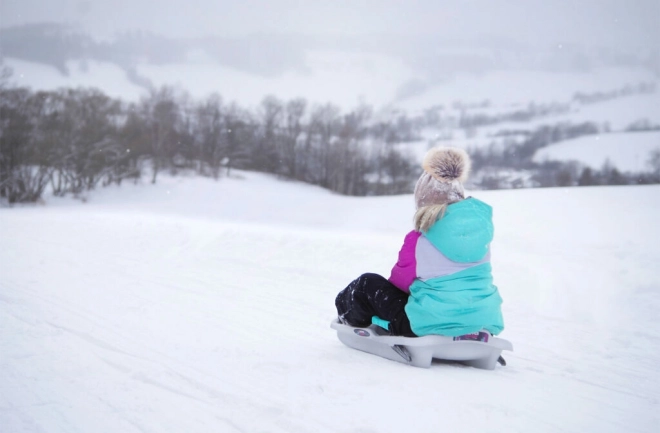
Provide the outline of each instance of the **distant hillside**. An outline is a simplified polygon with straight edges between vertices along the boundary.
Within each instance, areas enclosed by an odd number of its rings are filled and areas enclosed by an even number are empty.
[[[211,37],[176,39],[138,30],[121,34],[109,41],[98,41],[78,28],[56,23],[39,23],[0,29],[0,57],[53,66],[61,75],[68,76],[80,61],[112,64],[124,71],[129,82],[148,89],[151,85],[173,84],[178,80],[184,89],[192,87],[204,76],[185,77],[188,65],[205,65],[210,74],[233,72],[250,75],[256,80],[276,81],[290,76],[297,80],[326,69],[325,83],[339,82],[353,91],[350,77],[360,69],[374,79],[381,77],[391,81],[387,102],[417,101],[413,105],[428,105],[427,100],[438,100],[437,89],[462,76],[491,74],[496,71],[520,70],[559,74],[591,73],[595,71],[614,68],[643,71],[656,78],[660,75],[660,56],[656,51],[622,52],[612,49],[563,45],[559,47],[531,48],[519,42],[483,40],[479,42],[443,40],[419,36],[326,36],[257,34],[238,38]],[[459,95],[461,100],[475,102],[491,97],[478,88]],[[342,53],[345,57],[338,62],[315,53]],[[406,74],[392,75],[391,68],[407,70]],[[363,97],[371,97],[368,88]],[[388,59],[374,62],[369,58]],[[366,86],[360,81],[358,88]]]
[[[649,165],[649,154],[655,150],[660,150],[660,131],[651,131],[647,132],[632,132],[590,135],[564,141],[551,145],[539,150],[533,160],[540,163],[547,160],[562,161],[573,160],[593,169],[601,169],[605,164],[614,165],[620,170],[626,172],[645,172],[653,168]]]
[[[146,87],[150,84],[136,73],[136,66],[140,64],[159,65],[185,64],[191,60],[190,55],[202,51],[210,58],[222,65],[255,74],[265,76],[279,74],[290,68],[296,68],[302,66],[300,44],[289,38],[262,37],[258,36],[240,39],[214,38],[189,39],[173,39],[146,32],[136,31],[119,35],[112,41],[95,41],[88,35],[64,24],[42,23],[0,29],[0,39],[2,43],[0,50],[2,57],[13,58],[53,66],[62,74],[66,76],[70,73],[69,63],[84,60],[110,63],[116,65],[125,71],[129,80]]]
[[[108,135],[123,148],[146,148],[144,155],[153,156],[153,108],[160,105],[159,94],[179,122],[166,121],[173,128],[166,166],[176,170],[182,157],[190,164],[207,162],[202,114],[208,103],[217,108],[226,122],[233,123],[237,115],[246,131],[232,146],[238,146],[244,166],[322,185],[346,194],[397,193],[408,190],[416,175],[413,169],[429,146],[446,145],[466,148],[473,158],[473,187],[490,189],[584,184],[579,182],[585,168],[601,168],[565,152],[553,153],[550,159],[537,152],[554,144],[607,135],[610,144],[605,157],[611,154],[609,168],[585,184],[656,183],[658,177],[610,174],[612,166],[624,171],[654,171],[647,164],[655,147],[654,140],[632,150],[624,133],[660,130],[660,83],[656,57],[647,53],[624,53],[565,46],[532,52],[525,46],[471,48],[460,44],[435,45],[424,39],[412,56],[413,39],[389,39],[381,46],[375,38],[335,38],[258,35],[239,39],[207,38],[176,40],[142,32],[121,35],[113,40],[99,42],[72,28],[53,24],[38,24],[0,30],[3,65],[14,71],[8,82],[0,82],[0,87],[29,87],[35,93],[21,96],[40,104],[65,100],[76,106],[79,98],[95,98],[94,94],[60,89],[95,88],[116,101],[109,101],[122,121],[102,115],[117,131]],[[330,180],[317,178],[318,170],[299,171],[296,167],[302,160],[322,161],[326,152],[334,153],[343,168],[350,160],[352,168]],[[37,126],[32,137],[35,146],[45,146],[37,129],[50,125],[42,114],[28,113]],[[263,153],[261,146],[282,154],[260,162]],[[6,109],[16,111],[17,129],[23,114],[9,101]],[[134,153],[113,159],[113,165],[140,155]],[[212,157],[216,172],[223,165],[223,157]],[[143,160],[134,160],[136,171],[149,165]],[[627,166],[634,151],[635,169]],[[36,91],[55,91],[46,98]],[[337,142],[350,147],[350,155]],[[383,171],[382,164],[388,164],[389,175]],[[228,137],[213,138],[218,143]]]

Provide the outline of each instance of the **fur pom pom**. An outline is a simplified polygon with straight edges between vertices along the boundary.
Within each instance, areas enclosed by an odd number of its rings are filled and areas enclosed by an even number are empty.
[[[470,171],[471,163],[469,156],[463,149],[444,147],[440,147],[429,150],[424,159],[422,165],[423,169],[438,181],[448,183],[457,180],[462,183],[466,181]]]

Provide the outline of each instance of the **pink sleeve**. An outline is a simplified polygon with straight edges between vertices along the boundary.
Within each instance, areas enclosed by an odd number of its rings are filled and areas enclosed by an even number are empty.
[[[417,242],[422,232],[412,231],[406,235],[400,251],[398,261],[393,267],[389,281],[403,291],[409,293],[410,286],[417,276],[416,273],[416,263],[415,252]]]

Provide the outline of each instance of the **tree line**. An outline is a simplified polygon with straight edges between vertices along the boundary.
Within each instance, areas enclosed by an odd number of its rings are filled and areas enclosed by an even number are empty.
[[[345,113],[332,104],[313,105],[300,98],[286,101],[267,96],[256,108],[246,109],[234,103],[227,103],[217,94],[195,102],[187,94],[168,87],[153,90],[138,102],[130,103],[114,99],[95,89],[62,89],[55,91],[38,91],[8,86],[9,69],[0,70],[0,198],[12,203],[38,201],[46,189],[58,196],[69,194],[78,196],[97,187],[142,179],[155,183],[161,173],[192,172],[217,179],[239,169],[259,171],[320,186],[345,195],[377,195],[410,193],[421,170],[418,159],[406,151],[405,142],[420,141],[421,130],[456,119],[427,111],[415,117],[394,111],[383,118],[365,104]],[[533,156],[538,149],[553,143],[584,135],[608,132],[610,126],[587,122],[579,123],[561,122],[553,125],[543,125],[533,130],[503,130],[494,136],[494,145],[467,150],[472,158],[473,173],[471,187],[490,189],[499,188],[660,183],[660,151],[655,152],[649,162],[653,170],[642,174],[621,173],[609,163],[598,171],[569,162],[533,162]],[[656,129],[656,125],[641,123],[631,130]],[[463,117],[453,127],[473,126]],[[529,106],[530,113],[538,114],[539,106]],[[440,144],[443,139],[429,141],[430,146]]]
[[[146,177],[154,183],[163,171],[174,173],[185,170],[217,179],[236,168],[264,172],[317,185],[345,195],[395,194],[409,192],[418,174],[418,165],[396,148],[395,143],[411,139],[411,131],[407,122],[379,122],[372,119],[373,112],[369,106],[361,106],[347,113],[330,104],[312,106],[304,99],[282,100],[268,96],[255,110],[247,110],[234,103],[227,104],[217,94],[200,101],[193,101],[186,95],[167,87],[153,91],[138,103],[127,103],[111,98],[95,89],[63,89],[55,91],[34,91],[2,85],[0,89],[0,196],[11,203],[37,201],[48,186],[55,195],[78,194],[97,187]]]
[[[651,152],[647,161],[648,170],[641,172],[621,172],[607,159],[599,170],[584,166],[574,161],[553,161],[535,162],[533,158],[537,150],[554,143],[582,136],[609,132],[607,125],[601,127],[593,122],[584,122],[575,124],[568,122],[562,122],[552,125],[543,125],[532,131],[512,131],[512,135],[523,135],[524,139],[517,141],[512,138],[506,138],[502,144],[467,150],[471,156],[473,172],[479,174],[473,182],[475,187],[486,189],[500,189],[530,187],[551,187],[655,184],[660,183],[660,146]],[[647,131],[656,129],[628,129],[626,131]],[[526,182],[521,179],[528,178]]]

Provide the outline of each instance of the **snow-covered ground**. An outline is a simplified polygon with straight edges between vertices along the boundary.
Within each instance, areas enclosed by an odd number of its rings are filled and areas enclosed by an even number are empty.
[[[90,87],[99,89],[109,96],[130,101],[137,101],[141,96],[146,95],[146,89],[130,82],[121,68],[115,64],[107,62],[91,61],[71,61],[67,62],[68,75],[64,75],[53,66],[11,58],[5,58],[3,64],[12,69],[13,74],[10,80],[13,84],[23,87],[28,87],[36,91],[41,90],[54,90],[65,87],[67,88]]]
[[[306,52],[305,70],[292,70],[280,75],[270,77],[249,73],[224,66],[210,58],[198,55],[185,64],[140,64],[135,70],[155,86],[174,86],[190,93],[193,98],[200,100],[218,92],[226,101],[234,101],[242,106],[251,107],[258,105],[266,96],[271,95],[287,100],[295,98],[304,98],[313,103],[321,104],[330,102],[339,106],[344,110],[351,110],[363,102],[378,107],[393,102],[400,86],[419,76],[400,59],[376,54],[318,50]],[[68,77],[50,66],[6,57],[5,64],[14,70],[13,82],[19,85],[39,89],[52,90],[61,87],[97,87],[111,96],[134,101],[147,94],[147,90],[132,83],[120,68],[112,63],[72,61],[67,61]]]
[[[518,105],[524,107],[530,103],[537,103],[569,102],[576,93],[580,92],[584,93],[607,92],[621,88],[626,85],[635,85],[646,82],[655,82],[656,78],[652,72],[639,68],[620,67],[622,68],[604,68],[582,73],[574,72],[561,72],[525,70],[495,70],[480,74],[463,74],[454,76],[432,87],[419,96],[411,98],[401,104],[402,108],[413,111],[441,104],[449,105],[456,101],[467,103],[480,103],[488,100],[491,111],[498,112]]]
[[[405,110],[410,114],[417,114],[433,106],[442,105],[447,109],[444,113],[460,116],[460,111],[452,108],[455,102],[474,104],[489,101],[489,108],[475,110],[493,115],[525,107],[529,104],[568,103],[576,93],[612,92],[627,86],[635,87],[641,83],[658,83],[658,79],[647,69],[627,67],[595,69],[589,72],[554,72],[522,69],[492,70],[479,74],[454,74],[437,83],[437,77],[427,77],[423,71],[417,71],[397,57],[364,52],[350,52],[334,50],[309,50],[305,52],[304,68],[272,76],[262,76],[224,66],[203,53],[193,51],[187,64],[139,64],[136,69],[138,74],[156,86],[171,85],[187,91],[196,99],[203,99],[215,91],[225,99],[247,107],[257,105],[266,95],[273,95],[286,100],[301,97],[313,103],[332,102],[347,111],[353,109],[361,102],[373,105],[376,110],[387,106]],[[13,83],[35,89],[51,90],[61,87],[97,87],[111,96],[134,101],[148,92],[130,81],[123,70],[113,63],[90,61],[67,61],[69,76],[64,76],[54,67],[7,57],[3,63],[14,70]],[[577,121],[613,122],[612,129],[618,129],[620,116],[624,127],[641,118],[657,121],[660,97],[656,95],[635,95],[578,108],[566,116]],[[417,87],[417,92],[400,93],[410,86]]]
[[[564,161],[576,161],[586,166],[600,170],[607,161],[619,170],[625,172],[645,172],[652,171],[649,162],[653,151],[660,151],[660,131],[651,132],[634,132],[588,135],[560,142],[538,150],[534,156],[534,161],[539,163],[547,160]]]
[[[496,229],[493,261],[495,281],[504,299],[505,330],[502,336],[515,344],[507,366],[488,371],[437,362],[429,370],[410,367],[346,348],[328,326],[334,315],[334,295],[360,273],[370,271],[388,275],[412,216],[412,196],[349,198],[297,183],[276,181],[265,175],[241,172],[242,179],[160,178],[157,185],[127,185],[95,191],[86,203],[48,198],[45,206],[0,208],[0,430],[4,432],[440,432],[653,432],[660,421],[660,326],[656,318],[660,305],[660,224],[660,186],[575,188],[494,191],[474,193],[494,206]]]
[[[204,98],[215,91],[228,101],[234,101],[244,106],[256,106],[269,94],[285,100],[303,98],[315,104],[333,103],[345,110],[355,109],[361,102],[377,107],[393,102],[400,86],[417,77],[416,73],[400,59],[383,55],[334,51],[313,50],[306,52],[305,70],[290,70],[280,75],[268,77],[252,74],[226,67],[212,61],[201,62],[196,64],[164,65],[139,65],[138,73],[150,79],[155,86],[174,85],[187,90],[196,98]]]
[[[568,122],[573,124],[591,122],[601,127],[606,124],[611,131],[623,132],[634,123],[645,120],[654,125],[660,124],[660,81],[657,89],[654,93],[638,94],[633,94],[595,103],[585,104],[573,103],[569,112],[550,115],[535,118],[527,122],[504,122],[479,128],[477,134],[484,139],[502,130],[516,130],[531,131],[542,126]]]

